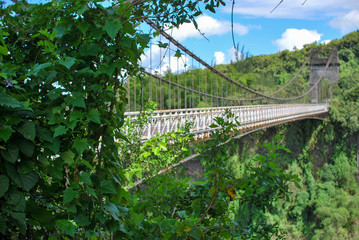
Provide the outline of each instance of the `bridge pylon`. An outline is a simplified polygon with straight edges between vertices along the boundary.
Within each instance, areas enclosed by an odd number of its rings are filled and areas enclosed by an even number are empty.
[[[310,89],[321,77],[326,78],[330,81],[330,90],[329,88],[330,96],[329,100],[330,99],[332,98],[332,85],[336,83],[339,79],[339,62],[337,49],[333,49],[332,52],[333,57],[331,61],[331,62],[327,68],[326,67],[329,57],[327,58],[319,58],[316,50],[312,50],[314,51],[310,60]],[[311,102],[314,103],[319,103],[319,83],[313,90],[311,94],[312,94],[312,98]]]

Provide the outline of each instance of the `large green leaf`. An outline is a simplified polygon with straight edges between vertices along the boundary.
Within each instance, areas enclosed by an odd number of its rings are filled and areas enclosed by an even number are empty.
[[[18,129],[17,127],[17,131],[22,134],[25,138],[31,141],[34,141],[36,135],[36,131],[35,124],[33,121],[29,120],[27,122],[26,120],[23,124],[22,123]]]
[[[97,196],[94,189],[90,187],[87,187],[86,189],[86,193],[90,195],[90,196],[94,196],[97,200]]]
[[[58,136],[64,135],[67,131],[66,127],[62,125],[59,126],[54,129],[53,139],[54,138]]]
[[[16,99],[12,97],[7,94],[6,93],[5,89],[2,91],[0,91],[0,106],[4,106],[14,108],[18,108],[22,107],[22,104]]]
[[[79,15],[83,15],[88,9],[89,11],[89,7],[85,4],[84,5],[80,5],[78,9],[77,10],[77,14]]]
[[[92,181],[90,177],[90,173],[86,172],[81,172],[79,176],[79,181],[87,184],[88,185],[92,186],[93,185]]]
[[[116,205],[110,202],[107,202],[105,206],[104,205],[105,210],[109,212],[114,219],[118,221],[120,220],[119,217],[124,217],[128,212],[128,208]]]
[[[77,26],[82,33],[84,35],[85,35],[90,26],[90,24],[86,22],[87,23],[79,23]]]
[[[62,159],[60,158],[54,159],[56,160],[51,161],[51,165],[48,167],[47,171],[49,175],[50,176],[58,180],[64,179],[63,178],[63,174],[62,170],[63,168],[63,164],[64,164]]]
[[[50,165],[49,161],[47,157],[43,155],[40,155],[38,158],[39,162],[39,166],[45,169]]]
[[[22,225],[25,224],[26,220],[26,214],[22,212],[10,212],[11,217],[12,217],[17,220],[18,223]]]
[[[81,55],[84,56],[97,56],[99,51],[100,51],[99,46],[95,44],[83,44],[80,48],[79,50]]]
[[[157,156],[159,156],[160,150],[160,148],[158,147],[154,147],[153,149],[152,147],[152,152]]]
[[[73,146],[80,155],[85,151],[88,147],[87,139],[75,139]]]
[[[29,74],[32,75],[37,75],[39,72],[40,71],[46,68],[51,66],[53,64],[51,63],[47,62],[49,63],[38,64],[38,63],[36,64],[30,69]]]
[[[75,64],[76,60],[75,58],[70,57],[66,57],[62,60],[59,60],[59,63],[64,66],[68,69],[69,69]]]
[[[160,150],[167,151],[167,144],[163,142],[160,142],[159,145],[159,147],[162,149]]]
[[[123,27],[119,22],[115,21],[106,21],[104,28],[104,29],[110,37],[112,39],[114,39],[119,31],[119,30],[123,28]]]
[[[7,203],[8,203],[14,206],[12,209],[14,211],[20,212],[24,212],[26,207],[25,195],[24,192],[22,192],[15,190],[10,190],[9,192],[9,196],[7,199]]]
[[[1,197],[8,191],[9,185],[9,179],[8,177],[4,175],[0,175],[0,197]]]
[[[74,106],[74,107],[78,107],[86,109],[86,104],[84,100],[85,93],[77,92],[73,93],[73,96],[66,97],[66,100],[68,104]]]
[[[6,222],[7,224],[8,220],[3,214],[1,217],[0,215],[0,233],[5,234],[7,227]]]
[[[51,150],[52,151],[56,154],[58,154],[60,147],[60,140],[57,138],[53,138],[53,141],[50,143],[46,143],[45,141],[44,146],[45,147]]]
[[[68,222],[70,221],[66,219],[60,219],[56,220],[56,223],[59,229],[63,230],[63,231],[73,237],[74,237],[75,231],[75,226],[72,222]]]
[[[11,144],[6,147],[6,150],[1,150],[1,156],[7,161],[13,163],[15,163],[18,159],[19,148],[14,144]]]
[[[0,54],[3,55],[8,55],[9,52],[7,47],[5,46],[0,45]]]
[[[35,147],[34,143],[28,140],[21,138],[23,139],[19,139],[18,142],[17,141],[20,151],[28,157],[31,157],[34,153]]]
[[[100,186],[100,190],[102,193],[115,194],[116,194],[116,190],[114,186],[111,182],[107,180],[103,180],[102,182],[101,180]]]
[[[93,108],[89,111],[89,112],[87,116],[87,118],[88,120],[99,124],[101,123],[100,119],[100,115],[97,109]]]
[[[71,112],[70,115],[70,122],[78,120],[81,120],[83,116],[83,113],[81,111],[75,110]]]
[[[72,201],[73,199],[78,198],[78,191],[73,189],[73,188],[70,187],[68,188],[64,191],[63,204],[66,204]]]
[[[37,127],[37,129],[38,137],[46,141],[51,143],[52,141],[53,143],[53,138],[51,132],[46,128]]]
[[[70,150],[67,151],[60,154],[61,158],[63,159],[66,164],[71,165],[75,162],[74,161],[75,154]]]
[[[17,184],[23,189],[27,191],[33,188],[36,184],[38,180],[38,176],[36,173],[32,172],[25,174],[21,171],[18,171],[15,167],[15,166],[11,164],[7,164],[6,167],[7,172],[9,177]]]
[[[66,30],[66,27],[64,26],[57,26],[53,29],[56,31],[56,37],[61,38],[64,34]]]
[[[85,68],[84,68],[78,71],[78,73],[90,74],[94,74],[94,71],[92,70],[88,67],[87,67]]]
[[[0,138],[4,140],[6,143],[10,137],[15,130],[12,129],[11,126],[5,126],[2,128],[0,128]]]
[[[113,73],[115,70],[117,66],[116,63],[111,63],[113,64],[106,64],[102,65],[99,69],[100,70],[95,73],[95,75],[96,77],[101,74],[106,74],[110,77],[112,77]]]
[[[74,219],[76,223],[80,226],[88,226],[90,224],[89,217],[82,214],[78,214],[74,217],[76,218]]]
[[[188,235],[192,237],[192,238],[197,240],[204,239],[200,236],[202,235],[200,231],[196,229],[192,229],[192,230],[188,232]]]
[[[32,172],[27,174],[21,175],[20,176],[22,181],[22,185],[21,186],[23,189],[28,191],[34,187],[38,180],[38,175],[34,172]]]

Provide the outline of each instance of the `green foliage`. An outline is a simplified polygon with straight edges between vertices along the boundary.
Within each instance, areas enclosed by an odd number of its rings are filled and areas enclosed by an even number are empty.
[[[130,182],[130,186],[132,185],[131,181],[140,179],[143,177],[148,177],[153,175],[170,167],[191,154],[189,150],[192,144],[191,143],[194,139],[190,131],[193,126],[193,123],[189,122],[183,128],[161,135],[156,135],[143,144],[139,144],[137,149],[135,145],[131,145],[130,149],[127,153],[132,161],[126,164],[126,176]],[[119,151],[123,151],[121,147]],[[135,158],[131,155],[137,156]]]
[[[133,118],[131,116],[125,119],[125,122],[123,127],[127,133],[124,136],[127,141],[119,141],[119,152],[123,167],[125,168],[134,161],[139,158],[140,154],[140,149],[143,135],[142,130],[145,127],[150,123],[153,113],[156,108],[156,103],[149,101],[144,104],[143,108],[140,113],[140,114]]]
[[[353,147],[348,136],[339,131],[341,129],[334,129],[330,123],[323,123],[314,130],[306,145],[302,147],[303,154],[300,155],[300,162],[293,162],[289,167],[292,171],[296,173],[302,181],[296,186],[290,183],[288,197],[274,204],[276,209],[269,217],[280,219],[280,228],[287,232],[288,239],[356,239],[358,232],[359,206],[357,202],[359,187],[355,177],[358,171]],[[323,147],[328,149],[327,156],[319,154]]]
[[[244,230],[241,235],[241,239],[267,239],[274,235],[278,238],[283,237],[278,225],[279,221],[277,220],[270,222],[265,215],[273,211],[273,205],[277,200],[282,198],[288,194],[289,183],[298,184],[298,176],[290,172],[285,173],[282,169],[278,168],[275,160],[281,155],[279,151],[289,151],[289,149],[285,148],[283,139],[277,135],[270,144],[265,142],[258,146],[265,148],[265,154],[261,155],[257,154],[252,158],[246,158],[250,161],[245,162],[245,167],[240,165],[244,164],[240,162],[229,164],[231,172],[237,173],[236,176],[238,182],[237,187],[241,197],[235,213],[235,220],[240,227]],[[238,173],[235,169],[239,167],[243,169]]]
[[[136,121],[138,126],[126,123],[133,135],[124,136],[124,115],[127,90],[124,85],[130,77],[138,76],[141,69],[138,63],[151,37],[136,28],[144,16],[153,18],[157,25],[176,26],[192,20],[201,13],[200,5],[213,12],[217,6],[224,5],[222,0],[208,1],[115,1],[106,6],[99,1],[53,1],[42,4],[32,4],[22,1],[6,7],[1,2],[0,57],[0,108],[2,117],[0,121],[0,237],[7,239],[27,238],[135,239],[230,239],[234,237],[240,239],[281,237],[276,218],[271,222],[265,218],[288,191],[294,189],[299,194],[292,199],[298,206],[291,215],[299,219],[306,212],[309,222],[319,221],[321,227],[303,226],[318,238],[327,237],[325,229],[331,234],[336,230],[340,232],[340,237],[354,236],[347,226],[356,226],[358,217],[356,201],[357,186],[350,176],[354,171],[350,154],[338,154],[333,163],[335,167],[326,166],[322,177],[331,181],[319,184],[309,168],[303,169],[305,182],[303,192],[288,182],[297,180],[294,174],[279,169],[274,160],[280,157],[277,150],[285,150],[280,139],[262,145],[268,152],[256,157],[254,163],[237,177],[227,168],[233,143],[230,133],[236,132],[237,121],[230,112],[216,119],[215,130],[207,143],[199,146],[202,161],[206,169],[205,177],[201,182],[189,184],[189,179],[178,180],[172,174],[156,176],[149,180],[148,185],[136,193],[128,191],[128,186],[137,178],[150,175],[177,162],[179,158],[189,154],[190,126],[178,132],[156,137],[144,145],[140,144],[140,129],[147,124],[154,108],[150,106]],[[237,80],[264,90],[270,90],[260,80],[264,76],[272,76],[267,80],[275,86],[284,83],[283,67],[293,72],[312,47],[308,46],[300,53],[283,53],[278,57],[249,57],[247,62],[241,61],[236,65],[244,67]],[[354,62],[358,56],[357,33],[345,36],[345,41],[335,41],[328,47],[338,46],[345,71],[357,66]],[[198,86],[199,90],[235,97],[240,93],[226,87],[225,82],[218,81],[212,86],[207,82]],[[194,87],[194,79],[208,78],[206,70],[192,69],[191,77],[181,76],[180,82],[187,81]],[[209,98],[188,93],[186,101],[194,106],[209,106]],[[346,90],[355,86],[355,82],[342,92],[341,98],[355,103],[355,91]],[[248,206],[247,221],[241,221],[238,211]],[[216,66],[235,76],[234,67]],[[286,59],[283,66],[272,65],[274,59]],[[355,119],[349,121],[344,117],[350,127],[355,129]],[[299,86],[293,87],[292,92],[306,84],[304,79]],[[310,146],[306,154],[302,157],[308,160]],[[270,67],[263,72],[258,66]],[[345,192],[338,190],[337,186],[345,188]],[[329,216],[327,209],[336,213]],[[338,221],[344,222],[338,226],[333,224]],[[317,218],[309,213],[315,211]],[[311,147],[318,141],[313,140]]]
[[[0,236],[7,239],[28,236],[32,238],[84,238],[93,239],[122,238],[129,239],[133,234],[126,225],[129,218],[129,210],[125,205],[129,200],[129,194],[124,188],[126,180],[118,151],[117,139],[124,139],[121,129],[124,123],[124,114],[126,102],[126,90],[123,85],[128,77],[138,75],[140,68],[138,62],[151,37],[136,28],[144,16],[156,16],[156,24],[175,26],[191,20],[201,13],[198,2],[186,1],[167,1],[143,2],[115,1],[105,5],[100,1],[86,1],[80,0],[64,1],[60,0],[39,4],[30,4],[25,1],[19,1],[7,7],[1,1],[0,58],[0,108],[2,117],[0,121],[0,183],[1,187],[0,196]],[[225,4],[221,1],[205,1],[203,6],[211,10]]]
[[[359,131],[359,120],[357,116],[359,116],[358,108],[359,104],[358,100],[359,98],[358,91],[359,93],[359,73],[353,69],[350,75],[346,77],[340,78],[338,85],[334,90],[335,96],[332,100],[330,106],[330,115],[333,120],[353,133]]]
[[[231,159],[227,166],[240,182],[245,177],[253,167],[260,167],[255,159],[262,159],[269,154],[259,150],[255,144],[266,138],[264,146],[271,145],[275,142],[275,132],[284,135],[288,146],[296,146],[296,154],[283,153],[283,150],[279,150],[274,162],[287,170],[283,172],[297,175],[298,181],[289,182],[285,185],[287,189],[285,197],[274,199],[264,212],[258,206],[247,201],[240,202],[235,208],[235,221],[244,228],[250,223],[255,226],[268,226],[277,227],[277,233],[288,239],[356,239],[358,235],[359,206],[357,202],[359,188],[357,181],[356,142],[352,142],[357,135],[349,135],[343,128],[335,128],[334,123],[306,120],[279,127],[271,131],[259,132],[240,140],[232,151],[240,154]],[[257,180],[262,178],[258,174],[247,178]],[[264,174],[264,178],[268,178],[268,174]],[[298,156],[299,160],[293,160]]]
[[[178,179],[172,170],[160,171],[164,174],[151,175],[176,162],[179,149],[185,152],[180,145],[184,142],[190,140],[189,126],[181,131],[156,137],[142,145],[139,151],[140,157],[128,167],[126,174],[131,180],[137,174],[151,176],[128,199],[129,214],[134,217],[126,222],[126,229],[131,229],[131,237],[136,239],[145,238],[176,239],[180,238],[189,239],[230,239],[234,237],[238,239],[265,239],[275,235],[280,238],[278,226],[274,224],[269,224],[262,219],[258,219],[255,223],[250,222],[244,223],[235,218],[240,215],[236,206],[249,204],[254,206],[264,213],[270,209],[274,200],[283,197],[287,190],[287,181],[296,180],[294,175],[285,173],[274,164],[273,159],[279,156],[278,150],[285,150],[280,137],[271,143],[264,143],[264,147],[268,151],[267,155],[257,155],[258,161],[239,178],[235,178],[231,170],[226,167],[230,158],[230,152],[227,147],[233,148],[233,140],[231,134],[239,124],[231,112],[226,112],[223,117],[215,118],[216,123],[210,126],[215,129],[207,143],[199,143],[198,148],[202,162],[205,167],[205,177],[197,182],[191,181],[187,178]],[[228,189],[233,189],[232,195],[229,195]],[[170,141],[174,141],[174,144],[166,144]],[[268,159],[262,162],[263,158]]]

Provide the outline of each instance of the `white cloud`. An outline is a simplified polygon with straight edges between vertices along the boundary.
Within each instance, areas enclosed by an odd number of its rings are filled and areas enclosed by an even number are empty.
[[[279,47],[279,50],[283,50],[287,49],[292,51],[295,46],[298,50],[299,49],[303,48],[303,45],[306,44],[312,43],[316,41],[319,42],[320,38],[321,38],[322,34],[320,34],[316,31],[314,30],[300,29],[288,29],[282,34],[282,38],[275,40],[273,43]]]
[[[342,15],[354,9],[359,10],[359,0],[342,0],[339,2],[336,0],[309,0],[305,2],[305,0],[287,0],[283,1],[273,13],[270,13],[276,6],[280,1],[266,0],[242,0],[235,4],[234,12],[245,16],[276,18],[306,19],[322,19],[326,17],[337,17]],[[225,9],[226,12],[231,12],[231,1],[227,1],[227,6]]]
[[[216,64],[221,64],[225,62],[225,54],[223,52],[219,51],[214,53],[215,61]]]
[[[200,30],[205,36],[218,35],[222,35],[227,33],[231,31],[231,23],[228,21],[220,21],[216,19],[209,16],[204,15],[197,18],[196,21]],[[193,23],[186,23],[177,28],[166,31],[170,34],[178,41],[182,41],[188,38],[200,38],[202,37],[199,31],[194,27]],[[234,23],[233,29],[236,34],[240,35],[244,35],[248,33],[248,27],[245,26],[238,23]]]
[[[359,10],[354,9],[354,10],[351,11],[343,16],[338,17],[334,19],[330,22],[330,25],[341,30],[344,33],[348,33],[355,30],[359,29]]]

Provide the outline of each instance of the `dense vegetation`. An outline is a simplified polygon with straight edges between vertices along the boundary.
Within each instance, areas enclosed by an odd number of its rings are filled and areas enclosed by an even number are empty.
[[[246,85],[262,91],[273,92],[292,77],[312,50],[316,49],[322,57],[328,57],[333,47],[338,49],[340,64],[340,80],[334,87],[334,97],[331,101],[330,110],[330,122],[324,122],[316,120],[307,120],[282,126],[261,132],[245,138],[226,148],[227,159],[225,164],[226,174],[232,178],[238,185],[232,183],[228,185],[240,191],[240,186],[247,177],[257,180],[252,174],[253,168],[258,167],[258,159],[267,154],[256,144],[272,144],[279,140],[274,136],[280,135],[284,137],[291,154],[281,150],[272,162],[287,172],[293,171],[300,180],[298,184],[289,183],[285,198],[267,200],[266,207],[262,208],[247,199],[231,202],[223,209],[231,218],[238,231],[237,238],[250,239],[268,238],[273,235],[284,236],[289,239],[357,239],[359,235],[359,205],[357,200],[359,196],[357,159],[358,149],[358,96],[359,79],[358,75],[359,43],[359,32],[354,32],[338,40],[334,40],[326,45],[311,44],[298,51],[286,51],[267,56],[255,56],[227,65],[221,65],[216,67]],[[170,188],[165,176],[161,176],[159,181],[166,182],[166,189],[153,178],[146,189],[139,190],[139,194],[148,194],[152,191],[150,202],[158,204],[166,202],[168,214],[173,210],[179,208],[178,202],[184,202],[180,196],[176,201],[172,201],[178,190]],[[308,89],[309,69],[307,68],[289,88],[285,91],[284,95],[289,94],[295,95]],[[199,197],[195,192],[199,188],[202,192],[203,178],[190,186],[192,196]],[[205,74],[205,70],[195,70],[187,73],[189,76],[199,74]],[[199,205],[191,203],[194,212],[198,211]],[[203,165],[207,166],[209,158],[202,158]],[[181,194],[186,194],[186,188],[183,187]],[[208,168],[203,175],[205,180]],[[154,193],[158,188],[160,195]],[[239,196],[243,196],[243,192],[240,192]],[[185,213],[191,210],[187,208]],[[261,235],[264,231],[267,235]],[[168,198],[162,197],[167,194]],[[160,162],[166,163],[164,159]]]
[[[151,37],[136,28],[144,16],[153,17],[157,24],[176,26],[201,14],[197,1],[120,1],[106,7],[98,1],[52,1],[43,5],[31,4],[21,1],[6,7],[1,3],[0,76],[0,104],[2,117],[0,121],[0,237],[7,239],[180,239],[259,239],[280,238],[286,235],[295,238],[338,236],[342,238],[357,238],[358,208],[356,200],[358,189],[352,175],[357,171],[354,162],[355,150],[351,140],[358,132],[358,118],[351,113],[357,111],[358,77],[358,32],[331,43],[338,48],[341,59],[342,75],[331,110],[334,127],[330,124],[323,125],[307,122],[301,126],[279,129],[277,133],[298,138],[282,137],[276,134],[262,142],[261,150],[252,157],[249,148],[241,148],[240,162],[232,155],[238,150],[228,134],[233,131],[237,123],[224,120],[233,115],[227,111],[225,116],[217,118],[213,128],[220,126],[206,143],[193,144],[189,125],[177,132],[157,137],[141,146],[138,128],[147,123],[155,104],[151,103],[135,122],[123,120],[127,101],[125,83],[128,77],[136,76],[140,70],[138,62]],[[217,66],[247,85],[265,91],[269,82],[274,90],[283,83],[312,48],[324,50],[333,46],[312,44],[300,51],[279,53],[275,55],[252,57],[228,66]],[[176,175],[174,171],[152,177],[158,171],[173,164],[194,151],[198,152],[205,171],[203,177],[196,181]],[[223,1],[205,1],[204,7],[213,12]],[[144,176],[149,178],[145,184],[136,188],[134,182]],[[267,83],[261,82],[261,74],[274,75]],[[204,99],[188,100],[200,104],[209,104]],[[307,81],[304,76],[298,87],[306,88]],[[196,79],[205,71],[197,70],[192,72]],[[285,139],[293,150],[293,156],[285,145]],[[221,90],[224,86],[218,85],[214,89]],[[209,88],[205,82],[201,88]],[[144,88],[149,82],[142,81]],[[326,147],[319,147],[318,141]]]
[[[359,196],[358,173],[356,158],[356,136],[348,134],[345,130],[336,130],[334,124],[327,122],[323,123],[317,120],[306,120],[270,129],[244,138],[237,143],[238,148],[234,150],[235,154],[228,165],[234,175],[240,177],[246,173],[249,166],[253,165],[253,160],[261,151],[256,145],[264,140],[271,141],[277,133],[286,136],[287,147],[293,151],[289,154],[285,153],[277,157],[275,162],[281,168],[293,171],[301,180],[298,185],[289,184],[289,191],[285,198],[273,202],[270,211],[264,215],[256,210],[248,209],[246,205],[238,206],[237,217],[243,221],[250,219],[262,218],[266,222],[272,223],[277,222],[281,231],[286,233],[286,239],[359,239],[359,204],[357,200]]]
[[[255,145],[266,139],[270,142],[277,133],[285,136],[287,147],[293,152],[283,154],[277,157],[275,162],[282,168],[293,171],[301,180],[299,185],[289,184],[289,192],[286,197],[273,203],[271,211],[264,215],[260,212],[254,211],[246,206],[239,206],[238,219],[247,220],[256,217],[262,217],[271,223],[278,222],[281,230],[285,232],[288,239],[359,239],[359,185],[359,176],[358,172],[359,162],[359,111],[359,31],[348,34],[339,40],[334,40],[326,45],[311,44],[298,51],[284,51],[273,55],[251,57],[245,60],[227,65],[219,66],[235,77],[239,73],[239,78],[252,79],[247,84],[252,87],[269,91],[273,91],[273,86],[283,84],[282,79],[287,79],[294,74],[311,50],[316,49],[325,56],[334,48],[338,49],[340,64],[340,80],[334,88],[334,97],[331,101],[330,110],[330,122],[323,122],[315,120],[307,120],[282,126],[259,133],[241,140],[235,155],[228,166],[233,171],[235,176],[241,177],[253,163],[252,159],[261,151]],[[299,80],[301,88],[306,89],[308,85],[308,78]]]

